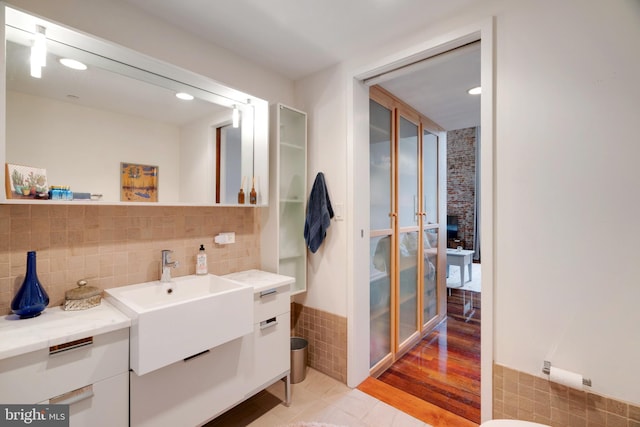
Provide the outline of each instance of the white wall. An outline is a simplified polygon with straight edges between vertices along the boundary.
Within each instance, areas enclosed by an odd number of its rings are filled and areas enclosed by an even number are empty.
[[[345,156],[344,135],[346,127],[345,96],[335,96],[344,90],[344,78],[341,72],[331,69],[326,72],[316,74],[314,78],[296,85],[297,108],[308,113],[308,171],[307,175],[308,193],[311,189],[318,172],[323,172],[334,214],[347,203],[346,168],[348,163]],[[297,297],[296,301],[318,309],[342,316],[346,316],[347,290],[348,282],[345,262],[347,258],[346,235],[346,221],[338,219],[334,216],[323,243],[315,254],[308,251],[308,265],[307,269],[308,279],[307,293]]]
[[[544,360],[550,360],[554,365],[585,374],[593,380],[593,392],[640,404],[640,389],[634,379],[640,378],[640,341],[636,329],[640,321],[640,311],[635,308],[640,295],[635,265],[637,261],[635,246],[640,239],[640,229],[635,223],[640,211],[640,198],[634,166],[640,154],[640,146],[637,142],[640,90],[637,78],[640,74],[640,3],[634,0],[591,1],[575,0],[550,1],[524,0],[515,1],[485,1],[417,34],[413,34],[296,83],[298,106],[310,113],[310,172],[324,170],[333,199],[366,190],[365,175],[355,175],[353,184],[346,181],[349,166],[338,157],[349,158],[349,131],[344,124],[350,97],[350,78],[365,66],[414,50],[420,43],[436,41],[445,34],[495,14],[496,20],[494,190],[495,271],[494,358],[497,363],[539,376]],[[346,297],[343,279],[349,267],[341,256],[358,236],[357,223],[345,230],[342,224],[330,230],[325,253],[309,267],[308,305],[342,315],[351,309],[338,301]],[[360,203],[346,216],[368,215],[366,204]],[[367,276],[346,286],[367,287]]]
[[[543,360],[592,378],[595,392],[640,404],[640,388],[633,379],[640,378],[640,340],[631,338],[640,320],[635,301],[640,298],[634,250],[640,236],[640,227],[633,225],[640,212],[640,193],[636,189],[637,178],[633,173],[640,151],[637,141],[640,89],[637,78],[640,73],[640,2],[628,0],[601,2],[562,1],[553,4],[531,1],[498,17],[497,94],[496,317],[496,362],[532,373],[538,373]]]

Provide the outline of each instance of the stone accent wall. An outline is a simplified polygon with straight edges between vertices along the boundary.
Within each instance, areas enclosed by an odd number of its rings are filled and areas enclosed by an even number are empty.
[[[308,341],[308,364],[313,368],[339,381],[346,383],[347,377],[347,319],[330,313],[308,307],[298,303],[292,303],[291,322],[292,336],[302,337]]]
[[[215,207],[111,206],[35,205],[0,205],[0,313],[9,315],[11,301],[23,281],[26,268],[26,251],[37,251],[37,273],[50,298],[49,308],[63,303],[65,291],[75,287],[78,280],[88,279],[89,284],[103,289],[159,279],[161,249],[174,250],[173,258],[181,264],[171,272],[176,277],[195,273],[195,257],[200,245],[204,243],[208,256],[208,266],[211,273],[220,275],[260,267],[259,224],[256,208]],[[236,232],[236,244],[216,246],[212,239],[217,233]]]
[[[493,396],[494,400],[493,417],[497,419],[516,419],[535,422],[556,427],[640,427],[640,406],[608,398],[586,391],[572,389],[549,381],[545,378],[535,376],[494,364],[493,371]]]
[[[476,127],[447,132],[447,215],[458,215],[459,227],[459,238],[464,241],[464,249],[473,250],[474,234],[474,218],[476,162],[475,158],[476,148]]]

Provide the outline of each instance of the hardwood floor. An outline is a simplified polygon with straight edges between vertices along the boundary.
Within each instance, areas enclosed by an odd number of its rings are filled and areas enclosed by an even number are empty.
[[[376,380],[371,378],[361,385],[360,389],[434,426],[471,426],[478,425],[480,421],[480,293],[462,290],[452,289],[448,301],[448,317],[411,350],[386,371]],[[394,402],[386,401],[382,395],[390,395],[387,399]],[[437,411],[440,407],[445,411]]]
[[[432,426],[437,427],[478,427],[478,424],[455,414],[392,386],[372,377],[370,377],[358,386],[358,389]]]

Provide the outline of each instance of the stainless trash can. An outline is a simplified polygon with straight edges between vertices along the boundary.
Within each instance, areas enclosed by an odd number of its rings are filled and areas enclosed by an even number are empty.
[[[299,337],[292,337],[291,342],[290,365],[291,363],[290,383],[295,384],[303,381],[306,377],[308,354],[308,341]]]

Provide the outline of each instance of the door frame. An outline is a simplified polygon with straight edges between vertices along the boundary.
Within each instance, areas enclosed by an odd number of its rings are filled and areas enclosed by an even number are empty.
[[[481,101],[481,141],[480,160],[482,165],[480,186],[482,197],[480,209],[481,217],[483,280],[481,307],[483,314],[481,326],[481,421],[491,420],[493,406],[492,391],[493,387],[494,311],[493,307],[495,258],[494,238],[495,234],[494,204],[495,174],[494,170],[495,140],[494,94],[495,70],[495,17],[490,17],[476,23],[433,38],[392,55],[378,58],[366,65],[346,72],[347,186],[348,211],[353,213],[347,217],[347,384],[354,388],[369,376],[369,248],[369,215],[364,213],[368,212],[369,194],[362,190],[364,182],[368,183],[369,90],[364,80],[433,56],[477,40],[481,40],[481,85],[483,89]]]

